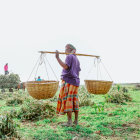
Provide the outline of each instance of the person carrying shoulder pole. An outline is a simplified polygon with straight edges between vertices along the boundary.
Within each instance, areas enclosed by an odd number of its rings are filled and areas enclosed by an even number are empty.
[[[79,124],[78,123],[78,119],[79,105],[78,94],[78,90],[80,83],[79,74],[80,70],[81,72],[80,63],[76,55],[75,56],[76,50],[76,49],[73,45],[69,44],[68,43],[65,47],[65,53],[73,53],[68,55],[67,54],[66,59],[64,63],[59,57],[59,53],[56,49],[56,58],[61,67],[63,68],[61,78],[62,81],[60,90],[59,97],[57,103],[57,108],[56,110],[57,114],[61,114],[62,115],[67,114],[68,121],[61,125],[68,126],[72,126],[72,112],[76,113],[75,114],[75,119],[73,123],[75,125]]]

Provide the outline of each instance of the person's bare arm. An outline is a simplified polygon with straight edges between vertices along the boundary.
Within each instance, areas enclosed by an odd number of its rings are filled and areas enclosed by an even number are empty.
[[[59,53],[56,49],[56,58],[59,64],[60,64],[62,68],[67,69],[68,69],[68,67],[59,57]]]

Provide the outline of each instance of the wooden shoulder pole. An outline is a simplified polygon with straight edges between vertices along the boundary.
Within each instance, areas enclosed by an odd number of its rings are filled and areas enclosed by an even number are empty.
[[[80,56],[86,56],[99,58],[101,56],[92,55],[84,54],[80,54],[76,53],[75,55]],[[55,54],[57,52],[44,51],[39,51],[39,53],[46,53]],[[69,53],[59,52],[59,54],[71,54],[73,53]]]

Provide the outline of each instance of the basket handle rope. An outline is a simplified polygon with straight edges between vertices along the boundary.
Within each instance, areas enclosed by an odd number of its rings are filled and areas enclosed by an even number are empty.
[[[98,65],[98,69],[101,79],[103,79],[102,76],[100,68],[100,65]],[[100,61],[101,63],[101,60]]]
[[[108,71],[103,63],[100,58],[97,60],[97,79],[98,81],[98,76],[100,72],[100,76],[102,79],[100,68],[100,62],[102,64],[106,72],[111,80],[112,81],[113,81]]]
[[[44,57],[49,65],[54,75],[57,80],[58,81],[59,81],[55,73],[48,60],[47,61],[47,57]]]
[[[102,80],[102,76],[100,68],[101,59],[99,59],[101,58],[97,59],[97,79],[98,81],[99,73]]]
[[[101,62],[108,75],[112,81],[113,81],[108,71],[102,61]]]
[[[99,63],[101,62],[101,59],[96,57],[95,59],[94,57],[94,62],[88,73],[87,73],[85,77],[87,77],[88,79],[90,72],[91,74],[92,68],[97,66],[96,73],[97,71],[97,81],[99,77],[99,73],[101,78],[102,78],[100,69],[99,65],[100,67]]]
[[[45,67],[48,79],[49,81],[49,75],[47,69],[46,63],[44,58],[43,57],[44,61],[43,60]]]
[[[90,72],[91,74],[92,69],[96,64],[95,63],[95,59],[97,58],[94,58],[94,62],[89,70],[86,75],[85,78],[86,80],[86,76],[88,79]]]
[[[39,66],[41,65],[43,61],[42,56],[40,56],[40,63],[39,61],[36,71],[34,79],[36,77],[38,70]]]
[[[29,76],[27,81],[29,81],[30,78],[37,64],[39,63],[40,57],[37,59],[37,61],[34,66],[32,71]]]
[[[38,70],[39,67],[43,62],[45,66],[45,69],[47,73],[48,81],[49,79],[49,77],[46,65],[45,58],[48,63],[54,75],[57,80],[58,81],[59,81],[56,75],[49,62],[45,56],[45,54],[41,53],[41,54],[38,59],[37,62],[36,62],[34,67],[33,68],[32,72],[31,72],[27,81],[29,81],[30,78],[32,74],[36,67],[37,66],[36,72],[35,73],[35,77],[36,77]]]
[[[42,63],[44,63],[46,72],[47,73],[48,81],[49,79],[49,74],[48,73],[46,64],[45,60],[45,58],[48,63],[54,75],[58,82],[58,79],[56,75],[49,62],[47,59],[46,54],[41,53],[40,57],[40,61],[37,68],[35,76],[36,77],[37,72],[40,65],[42,65]]]
[[[44,64],[47,75],[49,81],[49,77],[46,65],[45,60],[44,61],[45,54],[41,54],[40,57],[40,62],[38,64],[37,71],[36,69],[35,77],[36,77],[38,70],[39,66],[42,65],[43,62]]]
[[[100,67],[100,62],[102,64],[106,72],[111,80],[113,81],[110,75],[105,66],[101,60],[100,58],[96,58],[95,57],[94,62],[91,68],[87,74],[86,77],[88,77],[91,72],[93,65],[96,67],[97,64],[97,79],[98,81],[99,75],[99,73],[102,80],[102,77]],[[97,59],[97,63],[96,62]]]
[[[39,66],[42,65],[43,61],[44,63],[43,56],[42,54],[41,54],[38,59],[34,67],[33,68],[33,69],[27,81],[29,81],[30,78],[32,74],[36,67],[37,65],[36,73],[35,71],[35,75],[34,79],[36,77],[38,70]]]

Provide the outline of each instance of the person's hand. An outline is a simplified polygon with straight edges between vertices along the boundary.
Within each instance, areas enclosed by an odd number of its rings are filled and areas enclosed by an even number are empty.
[[[56,58],[59,58],[59,53],[57,49],[56,52]]]

